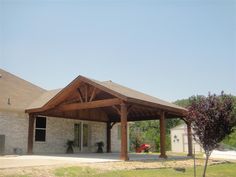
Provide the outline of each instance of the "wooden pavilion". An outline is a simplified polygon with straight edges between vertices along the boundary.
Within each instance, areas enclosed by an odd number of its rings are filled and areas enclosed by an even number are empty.
[[[127,141],[127,121],[160,120],[160,147],[161,151],[160,156],[162,158],[166,158],[165,141],[165,119],[180,118],[184,119],[188,110],[168,102],[159,99],[125,87],[110,81],[101,82],[81,76],[79,76],[63,89],[47,93],[47,95],[43,95],[40,99],[33,103],[26,111],[29,115],[28,144],[28,154],[32,154],[33,150],[33,138],[35,117],[38,115],[49,116],[60,118],[76,119],[93,121],[106,122],[107,124],[107,152],[111,152],[111,128],[115,123],[120,122],[121,124],[121,148],[120,159],[124,160],[128,160]],[[192,139],[190,126],[188,123],[188,155],[192,156]],[[102,111],[106,116],[97,113]]]

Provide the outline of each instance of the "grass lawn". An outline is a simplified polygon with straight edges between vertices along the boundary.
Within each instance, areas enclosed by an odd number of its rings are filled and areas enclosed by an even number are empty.
[[[193,170],[192,168],[188,168],[187,167],[186,172],[182,172],[174,171],[176,170],[170,168],[166,169],[155,169],[133,170],[127,170],[105,171],[99,171],[91,168],[85,167],[69,167],[65,168],[59,168],[55,170],[55,175],[61,177],[65,177],[63,176],[70,177],[189,177],[193,176]],[[207,177],[235,177],[236,175],[236,163],[233,163],[229,164],[222,164],[209,166],[207,170]],[[197,176],[199,177],[202,175],[203,167],[198,167],[197,170]]]

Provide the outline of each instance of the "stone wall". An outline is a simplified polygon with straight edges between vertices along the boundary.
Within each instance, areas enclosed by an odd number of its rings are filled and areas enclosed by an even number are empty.
[[[121,135],[117,135],[122,131],[118,130],[118,129],[122,128],[120,127],[120,123],[118,123],[116,124],[112,127],[111,134],[111,151],[114,152],[120,152],[121,148]],[[129,140],[129,125],[128,123],[127,130],[127,139],[128,143],[127,141],[128,147],[127,146],[128,150],[128,152],[130,148],[129,145],[130,147],[129,143],[130,145]]]
[[[36,154],[64,153],[66,152],[66,144],[67,140],[74,140],[74,124],[82,122],[83,123],[88,124],[89,130],[89,143],[88,147],[83,148],[82,152],[96,152],[97,148],[95,144],[96,142],[103,141],[105,145],[104,150],[106,153],[106,144],[107,140],[106,133],[106,123],[89,121],[83,121],[71,119],[55,118],[51,117],[47,117],[46,132],[46,142],[34,142],[33,152]],[[5,154],[14,154],[14,149],[18,148],[22,154],[27,154],[28,129],[28,115],[24,113],[6,112],[0,111],[0,135],[5,135]],[[119,124],[115,124],[111,131],[111,148],[112,152],[120,152],[120,140],[118,137],[118,132]],[[79,152],[79,148],[75,148],[75,152]]]
[[[103,141],[105,145],[104,147],[104,151],[105,151],[106,145],[106,123],[95,122],[89,121],[83,121],[71,119],[55,118],[51,117],[47,117],[46,136],[46,141],[44,142],[35,142],[34,140],[34,146],[33,151],[35,154],[54,153],[65,153],[67,148],[66,144],[67,140],[73,140],[74,138],[74,124],[79,123],[81,123],[88,124],[89,134],[89,142],[88,147],[83,147],[82,152],[96,152],[96,147],[95,143],[101,141]],[[80,152],[79,148],[74,147],[75,152]]]
[[[46,134],[46,142],[34,142],[33,152],[36,154],[61,153],[65,153],[66,149],[66,144],[67,140],[74,140],[74,124],[82,122],[88,124],[89,130],[89,143],[88,147],[83,148],[82,152],[95,152],[97,148],[95,144],[96,142],[103,141],[105,145],[104,148],[104,152],[106,149],[106,123],[87,121],[82,121],[70,119],[47,117]],[[28,115],[23,113],[10,112],[6,112],[0,111],[0,135],[5,135],[5,154],[15,154],[14,149],[18,147],[18,153],[27,154],[28,128]],[[79,148],[75,148],[75,152],[79,152]]]
[[[23,113],[13,112],[8,112],[0,111],[0,135],[5,135],[5,154],[14,154],[14,149],[18,148],[17,153],[20,153],[25,154],[27,151],[28,128],[28,120],[27,115]]]
[[[111,130],[111,151],[114,152],[120,152],[121,146],[121,140],[120,138],[122,137],[118,136],[119,129],[118,131],[119,128],[120,130],[120,123],[118,123],[114,125]]]

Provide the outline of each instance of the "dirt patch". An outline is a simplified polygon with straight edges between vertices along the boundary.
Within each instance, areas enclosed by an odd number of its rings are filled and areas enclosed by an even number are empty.
[[[112,162],[90,163],[78,163],[66,165],[43,166],[33,167],[10,168],[6,169],[1,169],[0,172],[0,177],[11,176],[19,176],[23,175],[35,177],[55,177],[54,173],[55,169],[63,167],[63,168],[73,166],[83,167],[87,167],[99,170],[101,172],[109,171],[114,170],[130,170],[151,169],[172,168],[186,168],[191,167],[193,166],[193,162],[192,158],[187,160],[162,160],[157,161],[153,160],[139,161],[117,162]],[[209,165],[221,163],[225,161],[221,161],[209,160]],[[197,165],[203,165],[204,163],[204,159],[197,159],[196,162]]]
[[[0,177],[5,177],[10,176],[8,177],[17,176],[23,176],[42,177],[54,177],[54,168],[58,168],[60,167],[50,166],[42,166],[40,167],[27,167],[15,168],[1,169],[0,172]]]
[[[167,161],[169,160],[155,161],[150,161],[152,160],[144,161],[137,161],[119,162],[100,163],[91,164],[81,164],[81,166],[84,166],[93,168],[106,171],[113,170],[126,170],[145,169],[151,169],[170,168],[185,168],[192,167],[193,165],[193,160],[191,159],[187,159],[189,160],[175,160]],[[204,159],[198,159],[197,158],[196,163],[197,166],[205,164],[204,163]],[[209,164],[211,164],[216,163],[216,161],[209,160]],[[219,163],[224,162],[222,161],[217,161],[217,163]]]

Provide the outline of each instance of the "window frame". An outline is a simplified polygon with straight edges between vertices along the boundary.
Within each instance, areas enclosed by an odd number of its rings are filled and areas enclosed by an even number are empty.
[[[35,131],[34,138],[35,142],[40,143],[45,143],[46,141],[46,135],[47,129],[46,131],[47,127],[47,117],[45,116],[36,116],[35,123]],[[39,127],[37,127],[37,119],[39,119],[40,118],[45,118],[45,128]],[[36,134],[37,130],[42,131],[44,131],[44,140],[38,140],[36,139],[37,133]]]
[[[82,128],[81,123],[75,123],[74,126],[74,137],[75,147],[79,147],[77,148],[81,149],[81,126]]]

